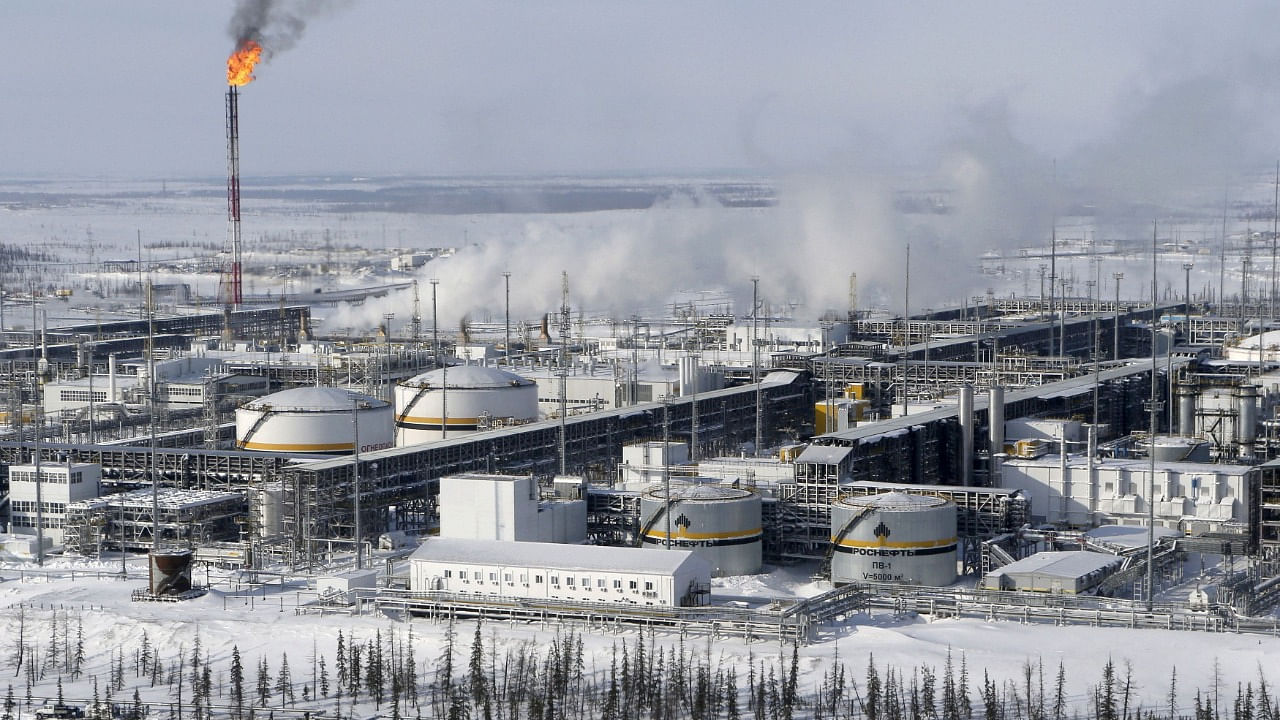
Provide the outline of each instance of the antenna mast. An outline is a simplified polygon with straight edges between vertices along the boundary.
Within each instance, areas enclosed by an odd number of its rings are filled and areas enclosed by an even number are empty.
[[[560,474],[567,474],[567,389],[568,367],[568,338],[572,331],[570,309],[568,304],[569,286],[567,271],[562,271],[562,304],[560,310],[560,348],[557,374],[559,378],[559,400],[560,415],[559,438]]]

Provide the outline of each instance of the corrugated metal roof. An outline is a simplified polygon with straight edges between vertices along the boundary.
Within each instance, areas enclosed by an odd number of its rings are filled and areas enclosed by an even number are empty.
[[[1036,574],[1072,580],[1082,578],[1100,570],[1122,564],[1124,560],[1118,556],[1086,551],[1046,551],[1022,559],[998,569],[990,574]]]

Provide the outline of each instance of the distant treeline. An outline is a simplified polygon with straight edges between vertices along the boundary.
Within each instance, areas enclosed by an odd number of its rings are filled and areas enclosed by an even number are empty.
[[[1196,690],[1192,707],[1181,707],[1177,673],[1171,667],[1164,698],[1139,697],[1130,667],[1105,660],[1095,683],[1085,693],[1068,694],[1066,669],[1028,660],[1014,679],[970,671],[963,653],[948,653],[942,666],[882,666],[869,654],[848,661],[834,650],[819,678],[801,678],[799,647],[763,644],[745,660],[726,657],[710,639],[665,641],[645,632],[615,642],[609,654],[586,653],[581,633],[561,630],[548,640],[513,642],[475,622],[468,641],[458,639],[458,628],[450,621],[437,657],[418,658],[413,624],[398,624],[363,635],[339,631],[333,647],[320,648],[315,638],[306,657],[290,659],[287,652],[248,658],[234,644],[229,655],[216,659],[199,633],[186,644],[150,637],[146,630],[133,646],[113,646],[105,657],[86,657],[83,621],[62,610],[39,618],[21,606],[6,620],[8,663],[18,687],[7,685],[0,720],[29,717],[39,697],[86,703],[90,717],[182,719],[296,717],[305,712],[338,718],[362,718],[374,713],[395,720],[433,718],[492,720],[679,720],[847,720],[1067,720],[1076,718],[1106,720],[1280,720],[1280,708],[1261,667],[1255,682],[1224,687],[1216,661],[1210,686]]]

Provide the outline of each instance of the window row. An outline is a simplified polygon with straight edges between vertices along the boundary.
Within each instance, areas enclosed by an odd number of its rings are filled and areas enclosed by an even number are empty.
[[[610,586],[620,592],[624,589],[624,580],[615,578],[610,581],[605,578],[595,578],[593,583],[592,577],[553,574],[549,576],[550,585],[558,588],[563,583],[568,588],[579,588],[590,591],[593,587],[605,592]],[[499,585],[498,572],[494,571],[471,570],[466,567],[456,571],[456,578],[467,583],[473,582],[480,583],[487,581],[493,585]],[[512,586],[517,582],[515,573],[503,572],[501,581]],[[626,581],[626,588],[634,592],[639,591],[641,583],[635,579]],[[529,584],[529,575],[525,573],[518,573],[518,582],[525,586]],[[654,582],[646,579],[643,583],[644,592],[654,591]],[[534,574],[533,584],[543,584],[545,579],[543,574]],[[454,579],[455,571],[446,568],[443,572],[445,579]]]

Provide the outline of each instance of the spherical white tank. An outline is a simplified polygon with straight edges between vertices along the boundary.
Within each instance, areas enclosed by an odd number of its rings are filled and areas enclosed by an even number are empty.
[[[758,573],[762,563],[762,525],[760,496],[747,490],[710,483],[681,484],[671,486],[671,502],[665,512],[667,495],[663,486],[654,486],[641,495],[641,539],[643,547],[662,549],[668,547],[667,539],[668,517],[670,521],[670,549],[688,549],[711,565],[713,576],[718,577]]]
[[[833,503],[831,510],[831,542],[835,544],[831,565],[831,580],[838,585],[859,582],[893,582],[945,587],[956,580],[957,525],[955,504],[943,499],[891,491],[879,495],[860,497],[848,496]]]
[[[348,389],[327,387],[303,387],[278,392],[246,403],[236,410],[236,446],[241,449],[266,451],[340,454],[353,453],[357,434],[361,452],[391,447],[393,442],[393,409],[389,403]]]
[[[397,445],[408,445],[441,439],[447,422],[447,435],[453,436],[492,427],[534,421],[538,419],[537,388],[533,381],[497,368],[482,366],[455,366],[447,369],[447,387],[445,369],[438,369],[413,377],[395,388],[395,426]]]

